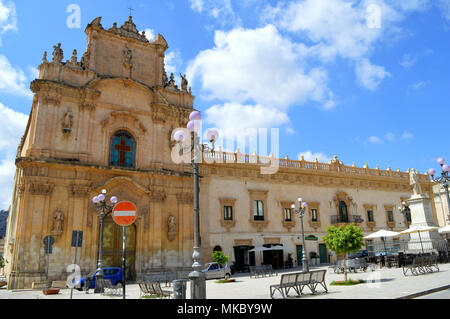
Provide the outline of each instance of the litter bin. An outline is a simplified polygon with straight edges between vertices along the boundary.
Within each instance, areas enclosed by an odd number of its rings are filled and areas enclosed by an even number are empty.
[[[173,291],[174,299],[186,299],[186,292],[187,280],[174,280],[173,283]]]

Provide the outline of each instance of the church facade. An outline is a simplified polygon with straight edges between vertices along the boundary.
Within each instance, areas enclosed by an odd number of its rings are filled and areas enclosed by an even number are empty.
[[[73,263],[74,250],[71,246],[72,230],[83,230],[83,247],[79,250],[77,263],[83,274],[91,273],[97,266],[100,219],[91,199],[106,188],[108,197],[115,195],[121,201],[132,201],[138,208],[138,218],[135,224],[127,229],[127,277],[137,279],[146,273],[155,271],[189,269],[192,264],[193,240],[193,192],[192,167],[187,164],[175,164],[171,157],[174,130],[185,126],[194,107],[194,98],[184,76],[179,88],[165,72],[164,59],[168,44],[160,34],[150,42],[143,32],[139,32],[131,17],[119,28],[116,23],[106,30],[98,17],[86,27],[87,49],[79,61],[76,50],[66,62],[61,44],[55,45],[51,59],[46,52],[39,68],[39,77],[30,84],[34,97],[28,124],[17,153],[15,183],[5,244],[9,289],[28,288],[34,282],[43,282],[45,275],[44,236],[52,235],[55,239],[49,270],[50,280],[66,280],[66,267]],[[284,247],[282,252],[272,256],[281,264],[291,255],[296,260],[301,250],[300,221],[289,207],[300,196],[310,203],[304,220],[306,235],[313,239],[308,241],[306,250],[316,252],[323,262],[330,262],[329,253],[320,239],[329,225],[356,222],[367,233],[382,228],[401,230],[406,226],[405,217],[395,208],[412,193],[408,173],[404,172],[346,166],[336,158],[328,164],[285,159],[279,160],[280,168],[276,174],[261,174],[262,159],[240,154],[223,154],[217,151],[214,156],[230,159],[225,163],[201,163],[200,202],[200,229],[203,262],[210,262],[213,250],[222,250],[237,264],[261,263],[265,257],[248,253],[254,247],[277,245]],[[121,266],[121,231],[108,215],[105,220],[103,262],[105,266]],[[423,190],[432,197],[432,186],[427,175],[419,175]]]

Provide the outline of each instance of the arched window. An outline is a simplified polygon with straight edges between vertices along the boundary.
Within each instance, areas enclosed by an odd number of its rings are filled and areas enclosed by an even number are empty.
[[[345,202],[344,201],[340,201],[339,205],[340,221],[343,222],[348,222],[348,215],[347,206]]]
[[[112,166],[132,168],[136,167],[135,166],[135,157],[136,143],[133,136],[129,132],[125,131],[118,131],[111,137],[110,148],[110,157],[109,164]]]

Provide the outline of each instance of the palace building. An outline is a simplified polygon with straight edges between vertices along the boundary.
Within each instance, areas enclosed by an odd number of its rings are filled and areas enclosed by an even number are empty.
[[[52,57],[45,55],[39,69],[39,77],[31,83],[34,98],[26,130],[18,148],[14,188],[5,243],[6,272],[10,289],[29,288],[33,282],[44,282],[46,260],[43,239],[50,234],[56,239],[50,259],[49,272],[50,280],[67,280],[66,267],[73,263],[74,250],[71,246],[72,230],[83,230],[83,247],[79,249],[77,262],[83,275],[96,270],[99,247],[100,219],[91,199],[105,189],[121,201],[132,201],[139,211],[136,224],[127,228],[127,277],[136,280],[148,272],[191,269],[193,246],[193,185],[191,164],[174,164],[171,157],[174,129],[185,127],[190,113],[194,110],[194,98],[184,76],[178,88],[172,75],[168,77],[165,70],[164,59],[168,44],[160,33],[154,41],[149,41],[143,32],[139,32],[131,17],[120,27],[103,28],[99,17],[86,26],[87,48],[80,60],[75,50],[67,61],[60,43],[54,47]],[[224,163],[201,164],[200,199],[200,230],[203,263],[210,262],[213,250],[223,250],[236,265],[268,262],[281,267],[290,256],[300,264],[302,245],[299,219],[289,207],[300,196],[310,203],[304,221],[308,252],[315,252],[321,263],[329,263],[331,256],[321,239],[331,224],[357,223],[367,233],[383,228],[400,231],[406,227],[405,217],[395,208],[412,195],[408,172],[346,166],[335,157],[329,164],[301,160],[279,159],[279,171],[274,174],[260,174],[265,159],[253,156],[216,152],[214,156],[229,159]],[[120,266],[122,255],[121,230],[108,215],[105,220],[103,255],[103,266]],[[423,190],[433,199],[432,185],[427,175],[419,175]],[[270,253],[248,252],[261,246],[281,248]],[[433,215],[436,220],[436,211],[433,204]]]

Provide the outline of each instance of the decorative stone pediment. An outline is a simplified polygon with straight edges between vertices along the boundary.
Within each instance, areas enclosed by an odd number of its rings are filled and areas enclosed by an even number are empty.
[[[143,124],[140,120],[138,120],[140,119],[130,112],[126,111],[116,111],[118,112],[113,112],[105,119],[101,122],[101,125],[103,129],[115,123],[128,124],[128,127],[135,127],[139,129],[142,134],[146,134],[147,130]]]

